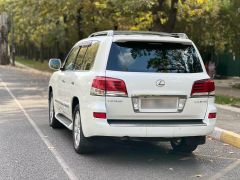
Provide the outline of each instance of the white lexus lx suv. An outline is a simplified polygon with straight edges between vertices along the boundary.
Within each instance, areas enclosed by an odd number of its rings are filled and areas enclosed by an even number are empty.
[[[69,53],[62,66],[60,59],[50,59],[49,64],[50,68],[57,70],[52,76],[49,83],[49,123],[52,128],[56,128],[62,125],[73,131],[73,143],[75,151],[80,154],[87,153],[93,149],[93,139],[98,136],[119,137],[130,137],[139,138],[143,137],[151,139],[151,137],[170,140],[173,150],[184,152],[191,152],[195,150],[199,144],[205,144],[205,136],[209,134],[213,131],[216,121],[216,108],[214,102],[215,85],[213,81],[209,78],[200,55],[194,43],[183,33],[167,33],[132,31],[113,31],[111,30],[94,33],[87,38],[76,43]]]

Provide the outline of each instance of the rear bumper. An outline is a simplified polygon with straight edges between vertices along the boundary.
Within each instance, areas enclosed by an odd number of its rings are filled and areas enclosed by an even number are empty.
[[[179,125],[167,125],[159,126],[161,125],[149,126],[126,126],[110,125],[106,119],[94,119],[94,123],[90,125],[89,124],[83,128],[84,134],[84,135],[88,137],[95,136],[109,136],[122,137],[126,136],[131,137],[164,137],[169,138],[176,137],[197,136],[204,136],[210,134],[214,129],[216,121],[216,119],[207,119],[203,120],[204,124],[200,125],[187,124]]]
[[[89,103],[85,106],[81,106],[81,117],[83,132],[86,137],[99,136],[103,136],[122,137],[126,136],[131,137],[156,137],[171,138],[176,137],[199,136],[205,136],[211,133],[214,129],[216,122],[216,118],[212,119],[208,119],[208,114],[212,112],[216,112],[216,108],[214,104],[214,99],[211,99],[211,102],[208,103],[208,107],[205,115],[205,119],[202,120],[202,124],[200,123],[186,123],[176,124],[172,123],[160,124],[143,124],[130,126],[113,125],[106,119],[93,118],[93,112],[107,112],[105,105],[105,100],[101,101],[101,104],[97,103]],[[143,117],[138,121],[145,119],[145,121],[154,121],[158,119],[154,116],[154,119],[150,120],[148,115],[147,117]],[[184,120],[178,118],[178,120],[182,121]],[[161,119],[165,119],[162,116]],[[134,119],[136,120],[136,116]],[[183,121],[187,121],[186,119]],[[153,118],[153,116],[150,117]]]

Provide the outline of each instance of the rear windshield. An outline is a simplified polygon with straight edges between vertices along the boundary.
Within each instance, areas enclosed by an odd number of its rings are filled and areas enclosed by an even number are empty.
[[[109,58],[107,66],[107,70],[119,71],[136,72],[152,72],[175,73],[194,73],[203,72],[201,64],[195,49],[192,45],[186,45],[178,43],[163,43],[135,42],[117,42],[113,43],[110,51]]]

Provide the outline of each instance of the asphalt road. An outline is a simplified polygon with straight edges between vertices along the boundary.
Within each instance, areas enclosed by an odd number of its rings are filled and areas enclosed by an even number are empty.
[[[178,154],[172,152],[168,142],[151,143],[147,142],[108,140],[104,140],[100,143],[101,147],[98,147],[96,153],[84,156],[76,154],[72,146],[72,135],[70,131],[65,128],[54,130],[49,127],[48,122],[47,87],[48,81],[48,77],[30,73],[22,70],[9,67],[0,66],[0,179],[55,179],[59,180],[63,179],[118,180],[126,179],[130,180],[171,179],[192,179],[196,178],[209,179],[239,179],[240,173],[240,150],[222,143],[209,139],[205,145],[200,146],[192,155]],[[218,109],[219,119],[218,126],[239,132],[240,126],[240,114],[224,110]]]

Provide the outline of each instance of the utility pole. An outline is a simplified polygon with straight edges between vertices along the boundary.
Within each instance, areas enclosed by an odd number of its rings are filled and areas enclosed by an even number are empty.
[[[7,65],[11,62],[10,61],[8,54],[8,16],[6,12],[4,12],[0,14],[0,65]]]

